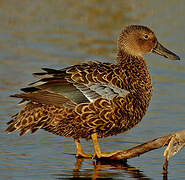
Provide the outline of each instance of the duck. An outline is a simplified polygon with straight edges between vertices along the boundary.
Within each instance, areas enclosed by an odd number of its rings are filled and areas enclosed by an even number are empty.
[[[74,65],[61,69],[42,68],[43,72],[33,74],[38,80],[21,89],[21,93],[11,95],[11,97],[20,98],[23,105],[20,111],[11,118],[5,131],[9,133],[18,130],[20,137],[28,132],[34,133],[40,129],[43,129],[58,136],[73,137],[76,147],[76,156],[86,158],[109,158],[113,152],[102,152],[99,144],[98,139],[123,133],[137,125],[142,119],[146,113],[150,103],[152,95],[152,82],[148,67],[142,54],[151,53],[151,52],[172,60],[180,60],[180,57],[163,46],[158,40],[154,32],[148,27],[141,25],[127,25],[121,32],[117,42],[117,55],[115,63],[111,63],[95,61],[90,61]],[[94,147],[94,155],[89,154],[84,152],[80,139],[83,138],[87,140],[92,140]]]

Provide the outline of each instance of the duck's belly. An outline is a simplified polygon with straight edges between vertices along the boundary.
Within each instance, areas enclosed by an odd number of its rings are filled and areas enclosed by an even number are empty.
[[[123,98],[121,97],[115,97],[112,101],[105,99],[101,98],[91,103],[84,103],[79,105],[73,110],[68,109],[64,108],[62,112],[51,121],[48,125],[44,127],[44,129],[57,135],[70,137],[77,138],[84,138],[89,139],[91,138],[91,134],[96,132],[98,135],[98,137],[106,137],[118,134],[126,131],[130,129],[140,122],[146,111],[146,107],[144,110],[139,104],[137,105],[132,97]]]

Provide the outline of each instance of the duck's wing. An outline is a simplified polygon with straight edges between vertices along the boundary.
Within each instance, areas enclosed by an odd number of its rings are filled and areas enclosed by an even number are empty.
[[[124,82],[125,75],[116,65],[108,63],[92,62],[87,62],[87,63],[76,65],[59,70],[43,68],[44,72],[38,73],[34,73],[33,75],[40,79],[36,82],[32,83],[29,87],[21,89],[25,93],[11,95],[13,97],[22,98],[24,101],[29,100],[40,103],[57,105],[60,106],[65,106],[73,108],[78,104],[83,103],[91,102],[98,98],[102,98],[111,99],[117,95],[124,97],[130,92]]]

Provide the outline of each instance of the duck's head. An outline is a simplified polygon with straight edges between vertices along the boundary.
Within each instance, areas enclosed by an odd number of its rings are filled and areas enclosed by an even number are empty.
[[[158,41],[153,31],[147,27],[139,25],[132,25],[128,26],[122,31],[118,40],[118,50],[123,52],[129,55],[136,56],[140,56],[145,53],[149,53],[151,52],[156,53],[172,60],[180,60],[179,56],[178,56],[161,45]]]

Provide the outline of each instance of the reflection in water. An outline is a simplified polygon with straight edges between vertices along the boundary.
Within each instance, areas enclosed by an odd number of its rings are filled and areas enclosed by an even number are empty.
[[[130,177],[136,179],[141,180],[143,179],[148,180],[151,178],[146,177],[141,171],[136,168],[129,165],[125,162],[121,161],[98,161],[92,161],[93,169],[94,170],[90,169],[84,170],[82,168],[82,162],[85,160],[82,158],[77,158],[76,161],[75,167],[73,173],[73,177],[69,178],[67,178],[68,180],[73,179],[90,179],[94,180],[101,179],[110,179],[114,180],[117,178],[115,177],[120,177],[121,174],[126,176],[126,177]],[[63,176],[63,174],[57,174],[57,179],[65,179]],[[124,171],[124,174],[123,173],[122,171]],[[120,173],[118,172],[121,171]]]

